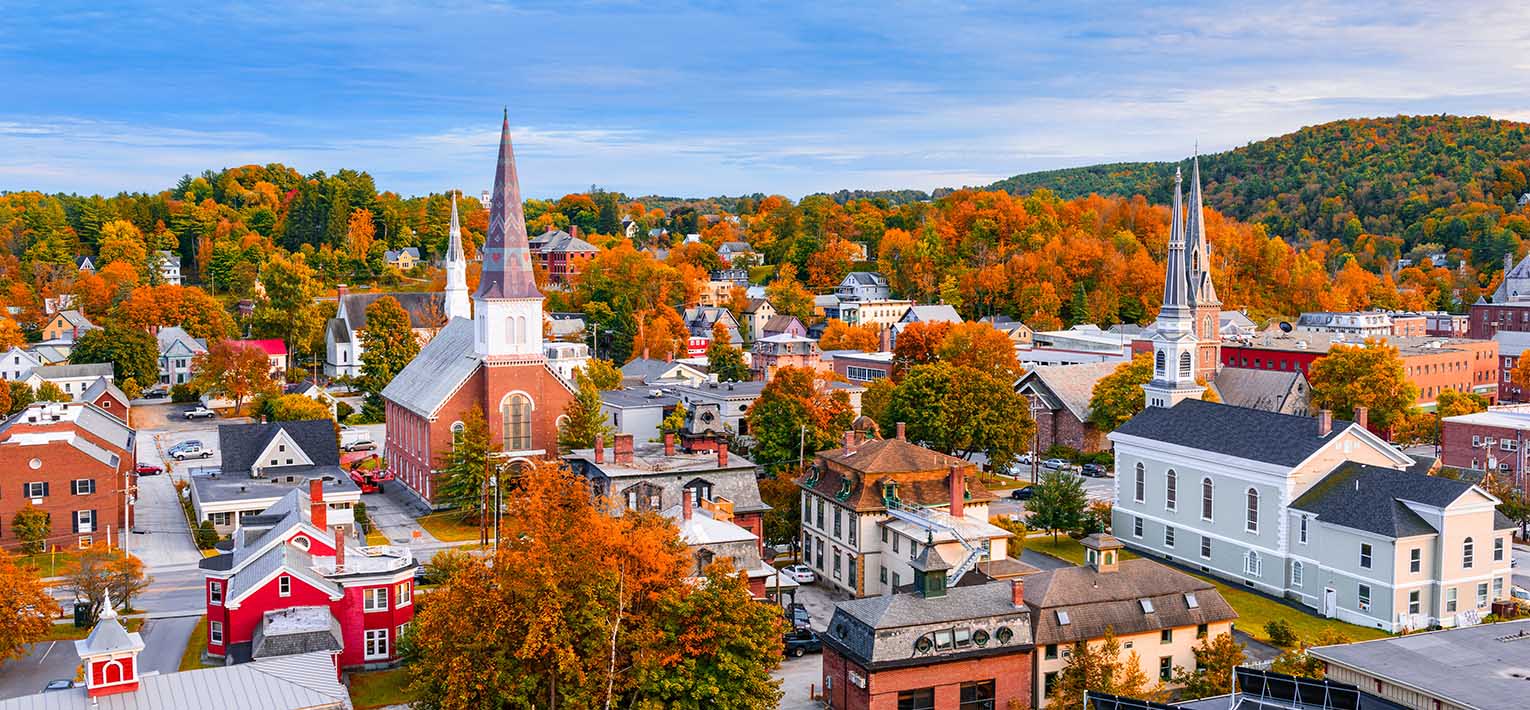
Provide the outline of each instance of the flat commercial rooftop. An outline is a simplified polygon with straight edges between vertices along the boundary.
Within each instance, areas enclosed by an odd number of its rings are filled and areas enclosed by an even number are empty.
[[[1530,619],[1394,637],[1351,644],[1314,648],[1309,652],[1315,657],[1397,685],[1409,687],[1452,704],[1464,707],[1488,709],[1525,707],[1527,683],[1530,678]]]

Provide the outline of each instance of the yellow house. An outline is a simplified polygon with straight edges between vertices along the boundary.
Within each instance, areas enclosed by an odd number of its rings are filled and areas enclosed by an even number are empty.
[[[1044,707],[1049,690],[1067,663],[1073,644],[1082,641],[1092,644],[1103,642],[1108,627],[1114,632],[1124,661],[1132,652],[1137,653],[1144,675],[1168,682],[1175,668],[1195,669],[1193,649],[1200,640],[1231,632],[1236,613],[1211,584],[1148,559],[1120,560],[1122,544],[1111,535],[1097,534],[1085,538],[1086,565],[1046,571],[1025,578],[1025,603],[1031,609],[1035,648],[1034,663],[1034,708]]]
[[[57,313],[48,321],[42,331],[42,337],[44,341],[58,340],[72,342],[76,340],[87,331],[98,327],[89,321],[83,313],[77,310],[65,310]]]

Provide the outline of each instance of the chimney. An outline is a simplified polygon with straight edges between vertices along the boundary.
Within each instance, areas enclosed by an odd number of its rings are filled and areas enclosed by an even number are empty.
[[[948,479],[950,490],[950,503],[949,514],[955,517],[963,517],[965,492],[964,473],[959,465],[951,465]]]
[[[346,536],[342,528],[337,527],[334,532],[335,564],[335,568],[337,572],[343,571],[345,566],[345,558]]]
[[[728,466],[728,445],[724,442],[718,442],[717,447],[717,464],[718,468],[723,468]]]
[[[346,284],[338,284],[336,288],[337,294],[337,300],[343,300],[348,294],[348,288]]]
[[[578,238],[579,234],[579,230],[577,225],[571,224],[569,228],[569,232],[570,236],[574,238]]]
[[[896,438],[901,441],[906,440],[905,423],[901,421],[896,423]]]
[[[1012,604],[1013,608],[1017,609],[1021,609],[1025,608],[1024,593],[1024,583],[1023,578],[1015,578],[1011,580]]]
[[[856,435],[854,431],[845,431],[843,435],[843,447],[846,453],[854,453],[857,445]]]
[[[693,490],[689,488],[685,488],[683,492],[682,514],[684,520],[688,521],[692,519],[693,515]]]
[[[1318,420],[1318,436],[1324,437],[1331,433],[1332,427],[1332,410],[1324,409],[1319,411]]]
[[[602,434],[596,437],[594,445],[594,463],[601,464],[605,462],[605,436]]]
[[[1368,408],[1363,406],[1358,406],[1354,408],[1354,422],[1362,428],[1368,428]]]
[[[623,465],[631,465],[633,461],[633,434],[627,433],[620,433],[615,435],[615,443],[613,449],[613,459],[616,464]]]
[[[664,456],[669,457],[675,455],[675,435],[672,433],[664,433]]]
[[[323,483],[322,479],[312,479],[309,481],[310,515],[312,524],[321,530],[327,528],[327,503],[324,502]]]

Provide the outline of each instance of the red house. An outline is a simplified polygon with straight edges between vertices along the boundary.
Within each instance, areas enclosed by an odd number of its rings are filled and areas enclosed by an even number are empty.
[[[233,342],[242,347],[253,347],[265,353],[270,361],[272,374],[276,375],[288,369],[288,351],[284,341],[280,339],[256,339],[254,340],[237,340]]]
[[[543,347],[543,298],[534,281],[507,119],[502,125],[501,143],[479,287],[472,298],[472,313],[448,312],[449,322],[383,390],[387,420],[385,452],[390,472],[427,503],[435,504],[437,467],[443,454],[449,451],[468,411],[482,410],[495,445],[508,462],[519,464],[558,456],[557,424],[568,402],[574,398],[574,391],[548,366]]]
[[[339,668],[388,666],[398,659],[397,639],[413,616],[413,574],[418,564],[408,549],[387,546],[357,547],[348,544],[344,532],[328,526],[329,503],[324,500],[322,480],[313,479],[307,491],[295,490],[261,513],[245,518],[234,535],[232,551],[203,560],[208,626],[207,655],[237,663],[299,653],[329,652]]]

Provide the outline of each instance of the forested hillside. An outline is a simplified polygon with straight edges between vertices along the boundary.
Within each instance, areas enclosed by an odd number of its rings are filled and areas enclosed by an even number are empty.
[[[1236,219],[1263,224],[1270,233],[1302,244],[1335,239],[1366,261],[1396,262],[1397,258],[1457,250],[1479,268],[1493,267],[1530,234],[1530,224],[1523,215],[1514,215],[1519,197],[1530,189],[1530,125],[1481,117],[1404,116],[1388,118],[1343,120],[1311,127],[1221,153],[1200,156],[1208,205]],[[1092,194],[1131,196],[1141,193],[1157,205],[1169,200],[1174,163],[1120,163],[1017,175],[992,187],[1023,195],[1044,187],[1065,198]]]

